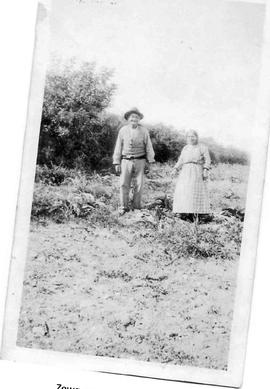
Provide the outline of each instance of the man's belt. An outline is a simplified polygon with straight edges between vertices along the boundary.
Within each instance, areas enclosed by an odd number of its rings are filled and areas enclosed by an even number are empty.
[[[139,159],[146,159],[146,155],[141,155],[143,156],[122,156],[122,159],[130,160]]]

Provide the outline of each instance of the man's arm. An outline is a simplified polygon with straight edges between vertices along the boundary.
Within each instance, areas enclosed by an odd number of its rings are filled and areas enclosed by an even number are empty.
[[[113,164],[116,165],[120,165],[121,162],[122,150],[123,145],[122,132],[120,128],[118,135],[114,151],[113,158]]]

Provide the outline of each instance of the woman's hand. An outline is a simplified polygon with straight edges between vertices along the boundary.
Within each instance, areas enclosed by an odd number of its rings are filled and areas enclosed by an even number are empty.
[[[203,169],[203,180],[207,180],[209,176],[209,172],[208,169]]]

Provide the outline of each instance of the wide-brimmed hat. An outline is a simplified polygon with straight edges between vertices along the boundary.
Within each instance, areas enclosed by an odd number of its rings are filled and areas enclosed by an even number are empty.
[[[124,114],[124,117],[127,121],[129,117],[132,113],[138,114],[137,115],[141,118],[139,119],[143,119],[144,115],[135,107],[132,108]]]

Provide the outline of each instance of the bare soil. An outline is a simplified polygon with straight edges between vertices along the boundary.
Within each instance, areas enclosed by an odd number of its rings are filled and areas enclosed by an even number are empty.
[[[48,220],[44,223],[32,222],[31,226],[28,257],[26,263],[22,304],[17,342],[18,346],[112,357],[226,370],[229,347],[240,243],[234,236],[241,234],[241,223],[233,219],[218,218],[208,225],[199,225],[201,236],[207,237],[201,242],[191,245],[189,236],[193,236],[194,225],[174,217],[168,212],[167,216],[160,217],[155,211],[131,212],[118,219],[115,206],[111,216],[116,224],[93,223],[94,219],[84,220],[74,219],[61,224]],[[211,201],[217,204],[230,201],[232,184],[222,176],[209,184],[217,189],[218,196]],[[238,202],[244,204],[245,184],[233,184],[233,194]],[[159,191],[163,193],[165,188],[153,188],[150,197]],[[217,242],[217,253],[213,255],[212,242]],[[150,190],[151,179],[145,186]],[[213,241],[207,240],[214,236]]]

